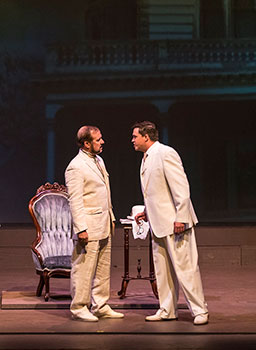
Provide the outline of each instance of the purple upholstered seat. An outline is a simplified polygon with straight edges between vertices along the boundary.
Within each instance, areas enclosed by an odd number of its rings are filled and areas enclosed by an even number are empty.
[[[29,210],[35,225],[37,233],[34,241],[31,246],[33,259],[36,269],[36,273],[40,275],[40,279],[36,294],[40,297],[45,284],[45,300],[49,300],[49,277],[69,277],[71,268],[71,257],[73,249],[72,232],[72,221],[67,192],[65,186],[55,183],[52,185],[48,183],[39,188],[36,195],[30,201],[29,206]]]

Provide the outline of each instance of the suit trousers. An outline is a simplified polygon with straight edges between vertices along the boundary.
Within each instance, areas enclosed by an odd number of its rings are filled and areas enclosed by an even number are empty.
[[[72,256],[71,283],[71,292],[72,300],[70,309],[73,314],[77,314],[91,307],[91,312],[96,312],[107,303],[110,295],[110,276],[111,254],[111,235],[103,240],[90,241],[83,249],[77,241]]]
[[[177,307],[179,292],[179,285],[183,292],[192,316],[208,312],[207,305],[205,301],[200,273],[198,263],[198,256],[194,228],[180,235],[174,234],[162,238],[158,238],[152,233],[152,240],[153,256],[159,299],[160,308],[165,316],[163,317],[172,318],[178,318]]]

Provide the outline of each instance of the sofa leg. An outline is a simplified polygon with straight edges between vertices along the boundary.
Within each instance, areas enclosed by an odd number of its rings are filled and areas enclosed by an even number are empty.
[[[46,302],[47,301],[49,300],[49,293],[50,295],[49,290],[50,289],[49,282],[49,278],[48,273],[49,272],[45,271],[44,270],[43,275],[45,287],[45,294],[44,298]]]

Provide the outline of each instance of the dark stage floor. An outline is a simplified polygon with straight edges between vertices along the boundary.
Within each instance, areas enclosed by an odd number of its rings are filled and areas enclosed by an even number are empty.
[[[38,280],[32,265],[25,260],[24,267],[20,264],[16,266],[12,255],[10,264],[6,264],[8,249],[1,247],[0,289],[2,297],[0,313],[0,349],[90,349],[137,349],[205,349],[239,349],[243,350],[256,349],[256,308],[255,295],[256,289],[255,266],[216,266],[209,264],[202,264],[201,271],[206,299],[208,303],[210,315],[210,321],[208,325],[194,327],[192,318],[181,293],[179,303],[179,321],[163,322],[145,322],[145,316],[155,312],[157,305],[157,299],[153,296],[149,281],[131,281],[128,286],[126,299],[120,300],[116,292],[120,289],[123,271],[121,267],[112,267],[111,293],[110,304],[125,314],[125,318],[120,320],[101,320],[96,323],[85,323],[71,320],[68,307],[70,302],[68,295],[69,280],[52,279],[52,286],[53,298],[46,304],[42,298],[37,299],[34,295]],[[58,291],[63,296],[57,297]],[[17,254],[17,260],[22,260]]]

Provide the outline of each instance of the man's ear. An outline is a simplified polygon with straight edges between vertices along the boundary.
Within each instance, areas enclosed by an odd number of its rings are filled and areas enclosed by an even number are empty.
[[[145,137],[145,141],[148,142],[150,140],[148,134],[145,134],[144,137]]]
[[[84,141],[84,147],[85,149],[89,149],[90,147],[90,142],[88,141]]]

